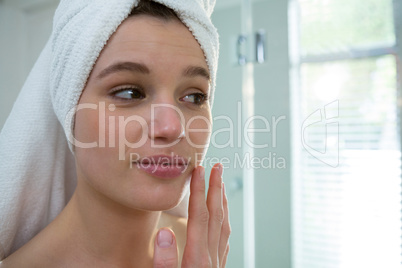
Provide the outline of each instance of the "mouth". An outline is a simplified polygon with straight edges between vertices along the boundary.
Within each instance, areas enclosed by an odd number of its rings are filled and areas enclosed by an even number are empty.
[[[134,163],[138,169],[143,171],[155,177],[166,178],[174,178],[178,177],[185,172],[187,168],[190,160],[178,155],[153,155],[155,156],[144,157],[134,162]]]
[[[138,163],[146,165],[152,164],[155,165],[162,165],[166,166],[177,165],[188,165],[189,160],[185,158],[178,155],[169,155],[171,156],[165,155],[153,155],[155,156],[144,157],[137,161]]]

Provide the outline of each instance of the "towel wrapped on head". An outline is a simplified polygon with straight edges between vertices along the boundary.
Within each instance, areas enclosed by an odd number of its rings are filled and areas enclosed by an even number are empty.
[[[29,75],[0,134],[0,260],[8,256],[27,242],[45,227],[59,214],[73,194],[76,184],[76,172],[72,145],[68,142],[74,125],[74,112],[89,75],[100,53],[110,37],[138,3],[138,0],[62,0],[56,10],[51,37]],[[217,32],[210,19],[216,0],[154,0],[173,9],[184,24],[188,27],[204,52],[211,76],[210,93],[210,103],[212,107],[216,75],[219,45]],[[187,198],[181,204],[169,213],[187,217]]]

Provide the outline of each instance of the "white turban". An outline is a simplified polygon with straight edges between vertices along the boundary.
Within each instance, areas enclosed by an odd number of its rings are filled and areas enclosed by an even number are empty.
[[[72,195],[76,185],[76,174],[74,158],[66,138],[72,131],[74,117],[69,115],[73,112],[96,60],[109,38],[137,4],[139,0],[62,0],[55,14],[52,35],[33,68],[18,97],[13,109],[0,134],[0,260],[4,259],[23,245],[50,223],[62,210]],[[187,26],[202,48],[211,74],[210,103],[212,107],[216,75],[219,44],[217,32],[210,19],[216,0],[154,0],[174,10],[182,22]],[[187,206],[179,205],[172,213],[182,216],[187,216]]]

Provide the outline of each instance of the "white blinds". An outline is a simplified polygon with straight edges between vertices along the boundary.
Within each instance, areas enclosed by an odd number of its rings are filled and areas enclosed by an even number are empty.
[[[381,267],[392,268],[401,267],[400,257],[401,233],[401,173],[400,132],[397,97],[397,58],[392,54],[395,35],[393,31],[392,0],[329,0],[323,1],[299,0],[301,25],[301,46],[300,85],[297,93],[299,106],[294,108],[295,124],[294,129],[301,129],[293,134],[302,140],[295,150],[295,174],[293,192],[294,221],[293,228],[294,268],[356,267]],[[364,53],[352,53],[355,51],[364,51]]]

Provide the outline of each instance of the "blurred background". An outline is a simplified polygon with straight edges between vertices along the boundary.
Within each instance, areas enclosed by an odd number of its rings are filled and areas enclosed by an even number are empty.
[[[216,94],[213,110],[214,129],[209,150],[204,164],[208,170],[217,162],[222,162],[225,168],[224,179],[229,199],[232,226],[231,249],[227,267],[317,268],[380,267],[392,268],[401,267],[401,107],[402,71],[401,67],[402,45],[402,0],[218,0],[212,19],[220,34],[221,47]],[[4,124],[21,87],[51,33],[53,14],[58,4],[58,0],[0,0],[0,128]]]

